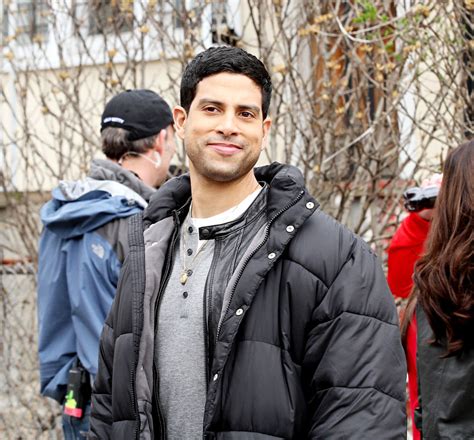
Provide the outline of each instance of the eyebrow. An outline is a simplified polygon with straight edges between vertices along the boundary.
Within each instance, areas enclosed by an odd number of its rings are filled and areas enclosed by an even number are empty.
[[[198,106],[201,106],[205,104],[210,104],[221,107],[225,106],[225,103],[216,100],[204,98],[203,98],[198,101]],[[255,105],[247,104],[239,104],[238,103],[237,108],[241,110],[250,110],[257,114],[258,115],[261,111],[259,107]]]

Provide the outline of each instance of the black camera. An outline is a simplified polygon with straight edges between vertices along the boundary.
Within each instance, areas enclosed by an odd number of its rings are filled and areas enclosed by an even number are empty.
[[[404,205],[407,210],[411,212],[418,212],[425,209],[432,209],[434,205],[440,189],[436,186],[431,186],[426,188],[414,187],[410,188],[406,190],[403,194],[404,201]]]

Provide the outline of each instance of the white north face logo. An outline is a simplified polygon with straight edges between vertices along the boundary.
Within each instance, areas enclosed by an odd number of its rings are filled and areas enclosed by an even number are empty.
[[[92,250],[98,257],[102,259],[104,257],[105,253],[105,251],[102,245],[98,244],[92,244],[91,246]]]

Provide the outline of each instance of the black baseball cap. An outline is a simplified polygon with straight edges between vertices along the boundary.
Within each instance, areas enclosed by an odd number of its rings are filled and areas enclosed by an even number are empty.
[[[101,118],[101,131],[108,127],[116,127],[126,129],[129,133],[128,140],[133,141],[145,138],[156,134],[173,123],[173,118],[171,110],[168,104],[156,93],[150,90],[142,89],[128,90],[121,93],[112,98],[106,105]]]

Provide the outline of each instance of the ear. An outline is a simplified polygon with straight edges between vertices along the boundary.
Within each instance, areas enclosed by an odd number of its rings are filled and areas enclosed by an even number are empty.
[[[187,118],[187,114],[186,110],[182,107],[180,106],[176,106],[173,110],[173,115],[176,132],[179,138],[183,140],[184,140],[185,125],[186,123]]]
[[[263,131],[262,146],[262,150],[264,150],[268,145],[269,134],[272,123],[272,122],[271,118],[267,116],[263,122],[263,127],[262,125]]]

